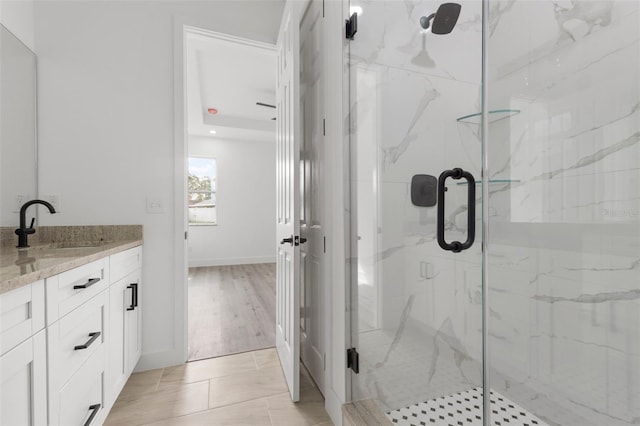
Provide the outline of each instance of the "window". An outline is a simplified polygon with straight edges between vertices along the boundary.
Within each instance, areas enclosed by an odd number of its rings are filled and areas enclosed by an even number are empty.
[[[194,157],[189,157],[188,162],[188,219],[190,225],[217,225],[216,197],[216,159],[212,158]]]

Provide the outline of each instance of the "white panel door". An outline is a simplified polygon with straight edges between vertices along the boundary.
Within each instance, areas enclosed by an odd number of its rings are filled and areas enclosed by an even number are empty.
[[[277,112],[276,150],[277,158],[277,195],[276,232],[277,242],[276,305],[276,345],[279,357],[293,402],[299,400],[300,315],[299,294],[299,261],[300,257],[299,240],[300,201],[299,158],[299,130],[298,47],[298,25],[295,21],[294,6],[295,2],[289,2],[285,9],[278,37],[277,50],[276,96]]]
[[[301,358],[320,390],[324,394],[325,343],[324,316],[325,309],[324,270],[324,181],[323,169],[324,165],[324,101],[323,66],[324,68],[322,0],[312,0],[304,14],[300,26],[300,81],[302,133],[300,155],[302,195],[302,205],[300,222],[301,242],[307,240],[300,246],[301,250]]]

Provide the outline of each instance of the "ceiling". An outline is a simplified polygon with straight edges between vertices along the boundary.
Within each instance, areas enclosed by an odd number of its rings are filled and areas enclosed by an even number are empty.
[[[273,119],[276,115],[275,109],[256,105],[257,101],[275,106],[275,51],[273,45],[243,40],[228,36],[221,38],[215,38],[208,35],[189,34],[187,40],[187,89],[188,131],[190,135],[220,138],[228,140],[274,140],[275,123]],[[208,112],[209,107],[217,109],[218,113],[213,115]],[[215,135],[210,134],[211,129],[215,131]]]

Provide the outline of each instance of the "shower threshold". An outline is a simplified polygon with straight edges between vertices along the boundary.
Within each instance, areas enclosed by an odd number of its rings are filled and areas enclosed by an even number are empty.
[[[387,412],[386,414],[393,424],[405,426],[420,426],[424,425],[445,426],[482,426],[482,401],[483,391],[481,386],[472,389],[418,403],[413,405]],[[491,426],[547,426],[549,425],[517,404],[497,392],[492,390],[490,394],[492,412],[491,419]]]

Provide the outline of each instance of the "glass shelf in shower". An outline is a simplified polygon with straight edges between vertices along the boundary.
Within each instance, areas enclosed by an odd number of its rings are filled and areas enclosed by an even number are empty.
[[[489,123],[495,122],[512,117],[520,113],[522,111],[515,109],[499,109],[489,111]],[[456,121],[461,122],[473,124],[481,124],[482,112],[479,112],[467,115],[457,118]]]

